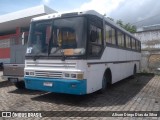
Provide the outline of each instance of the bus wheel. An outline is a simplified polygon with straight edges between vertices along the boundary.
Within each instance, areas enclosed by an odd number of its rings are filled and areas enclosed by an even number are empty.
[[[104,75],[102,81],[102,87],[99,91],[100,93],[104,93],[106,91],[107,87],[107,82],[106,75]]]
[[[134,64],[133,75],[130,77],[134,79],[137,72],[136,64],[135,66]]]
[[[25,88],[25,84],[24,81],[19,81],[21,82],[17,82],[13,84],[19,89],[24,89]]]

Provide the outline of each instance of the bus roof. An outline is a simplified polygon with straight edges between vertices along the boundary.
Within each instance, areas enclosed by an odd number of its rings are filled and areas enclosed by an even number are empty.
[[[134,35],[127,31],[123,28],[118,25],[114,22],[107,18],[103,15],[93,10],[87,10],[89,11],[85,11],[73,12],[59,13],[55,13],[51,14],[38,17],[32,18],[31,22],[32,21],[36,21],[47,20],[63,16],[64,15],[68,15],[66,14],[71,15],[73,16],[74,15],[85,15],[85,14],[98,16],[99,18],[104,19],[105,19],[106,22],[117,28],[126,33],[134,38],[138,40]]]

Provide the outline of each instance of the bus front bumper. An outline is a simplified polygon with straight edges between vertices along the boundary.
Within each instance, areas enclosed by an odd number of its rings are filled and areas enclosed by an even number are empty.
[[[27,89],[38,90],[50,92],[61,93],[73,94],[78,95],[82,95],[86,94],[86,92],[87,88],[86,90],[87,83],[85,79],[84,80],[68,79],[61,79],[63,78],[59,79],[45,78],[28,77],[24,77],[25,82],[25,86]]]

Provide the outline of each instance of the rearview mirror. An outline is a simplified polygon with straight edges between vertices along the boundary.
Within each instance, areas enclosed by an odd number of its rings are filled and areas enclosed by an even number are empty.
[[[97,32],[95,31],[91,31],[90,38],[91,43],[92,42],[96,42],[97,38]]]
[[[26,44],[24,43],[25,41],[24,40],[25,32],[23,32],[22,35],[22,45]]]

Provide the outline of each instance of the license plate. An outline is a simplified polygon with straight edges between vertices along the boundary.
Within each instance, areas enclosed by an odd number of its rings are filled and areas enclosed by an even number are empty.
[[[45,86],[52,87],[53,85],[53,83],[51,82],[44,82],[43,85]]]
[[[13,83],[18,82],[18,78],[9,78],[9,81]]]

